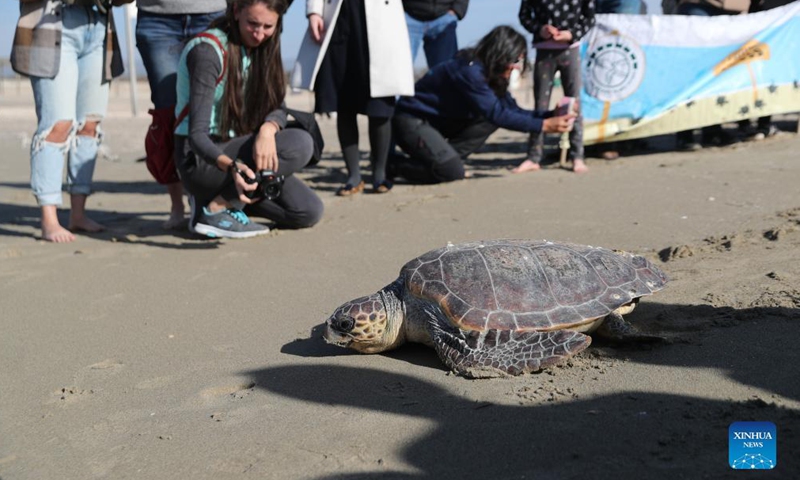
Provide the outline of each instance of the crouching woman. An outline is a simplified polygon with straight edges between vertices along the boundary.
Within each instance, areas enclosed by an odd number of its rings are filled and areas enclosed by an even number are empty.
[[[286,114],[283,108],[285,80],[280,51],[280,36],[282,17],[288,6],[286,0],[235,0],[229,3],[225,16],[212,23],[211,28],[190,41],[183,51],[178,68],[176,118],[175,156],[182,183],[189,193],[192,212],[189,230],[212,237],[245,238],[268,233],[268,227],[251,221],[247,214],[267,218],[283,228],[304,228],[312,226],[321,218],[323,206],[319,197],[294,174],[308,163],[313,154],[313,143],[309,133],[299,129],[286,129]],[[284,181],[278,197],[260,195],[255,173],[268,171]]]
[[[524,68],[527,56],[527,43],[523,36],[509,26],[498,26],[482,38],[475,48],[460,51],[455,58],[435,67],[415,84],[415,96],[402,98],[398,103],[393,121],[393,132],[397,143],[408,156],[394,155],[390,160],[388,172],[393,176],[400,176],[413,183],[437,183],[463,179],[465,175],[463,159],[483,145],[491,133],[500,128],[523,132],[564,132],[571,128],[575,115],[554,116],[553,111],[540,111],[521,109],[508,91],[511,76],[520,74]]]

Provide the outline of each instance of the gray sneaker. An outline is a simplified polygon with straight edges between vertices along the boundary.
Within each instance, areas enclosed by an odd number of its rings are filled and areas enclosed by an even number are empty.
[[[246,238],[263,235],[269,232],[269,228],[263,225],[250,221],[246,214],[240,210],[232,209],[228,209],[215,213],[211,213],[208,209],[204,207],[198,217],[196,222],[193,227],[195,233],[214,238]]]

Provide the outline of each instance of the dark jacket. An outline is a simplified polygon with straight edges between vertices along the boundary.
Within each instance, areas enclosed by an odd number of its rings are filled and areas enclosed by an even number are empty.
[[[440,17],[445,14],[451,9],[455,12],[459,20],[463,19],[467,11],[469,0],[403,0],[403,6],[406,13],[417,20],[424,21],[429,21]]]
[[[572,33],[572,42],[579,42],[595,23],[595,0],[523,0],[520,5],[519,20],[525,29],[533,34],[533,43],[545,41],[540,35],[541,28],[545,25],[552,25],[561,30],[566,30]],[[573,6],[577,3],[581,6],[577,9]]]
[[[457,57],[435,67],[416,83],[414,97],[402,97],[396,107],[396,113],[409,115],[426,120],[435,125],[443,120],[462,120],[483,117],[498,127],[521,132],[538,132],[542,130],[543,119],[551,116],[550,112],[534,111],[520,108],[509,92],[499,98],[489,86],[485,76],[483,64],[476,60],[471,61],[464,57]]]

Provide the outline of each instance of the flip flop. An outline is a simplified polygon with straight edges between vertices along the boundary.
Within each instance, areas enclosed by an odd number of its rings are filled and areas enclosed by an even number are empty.
[[[358,185],[354,186],[348,183],[339,189],[336,193],[337,196],[349,196],[361,193],[364,189],[365,184],[362,180]]]

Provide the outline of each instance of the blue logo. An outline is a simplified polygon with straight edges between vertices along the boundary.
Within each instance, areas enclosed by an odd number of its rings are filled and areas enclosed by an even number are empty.
[[[777,430],[775,424],[771,422],[735,422],[729,426],[729,464],[732,469],[741,470],[772,469],[777,465]]]

